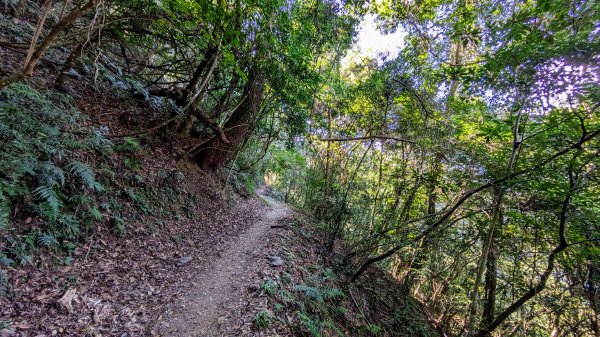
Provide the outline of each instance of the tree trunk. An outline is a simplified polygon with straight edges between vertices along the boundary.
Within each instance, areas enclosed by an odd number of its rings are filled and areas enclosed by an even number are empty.
[[[251,132],[254,126],[254,122],[255,118],[259,112],[264,86],[264,79],[259,75],[253,74],[250,77],[244,89],[242,101],[234,111],[222,128],[229,143],[229,144],[222,143],[220,137],[215,136],[200,148],[193,157],[202,170],[211,173],[215,173],[225,164],[229,161],[238,149],[238,146],[244,142]]]
[[[84,49],[88,44],[92,44],[96,43],[99,35],[95,34],[88,40],[80,43],[75,47],[71,51],[64,64],[59,74],[55,80],[54,84],[54,88],[62,92],[67,92],[66,83],[69,77],[66,73],[72,69],[76,60],[82,56]]]
[[[569,189],[564,199],[559,217],[559,243],[550,253],[547,260],[547,266],[536,285],[531,287],[526,293],[501,312],[488,324],[474,334],[475,337],[487,337],[509,317],[531,299],[546,288],[547,282],[551,275],[554,269],[557,257],[565,250],[569,247],[565,234],[567,222],[567,214],[574,188],[574,179],[573,172],[569,169]]]
[[[485,326],[489,325],[493,320],[495,313],[496,299],[497,277],[498,244],[496,238],[494,238],[491,244],[486,265],[485,282],[484,286],[485,299],[482,320],[482,324]]]
[[[599,310],[598,305],[596,299],[596,294],[597,290],[592,285],[592,289],[586,291],[592,309],[590,315],[590,325],[595,337],[600,337],[600,325],[598,321],[599,314]]]
[[[578,142],[553,154],[549,157],[536,164],[504,176],[500,178],[470,190],[466,192],[460,197],[440,215],[438,219],[433,222],[429,227],[419,233],[412,239],[403,241],[377,256],[371,258],[364,262],[352,276],[350,282],[356,281],[369,266],[385,259],[393,255],[410,242],[417,242],[437,230],[441,225],[446,223],[452,216],[468,199],[482,191],[497,185],[505,183],[516,177],[529,173],[537,169],[544,167],[556,159],[565,155],[575,149],[582,149],[582,145],[587,143],[599,136],[600,136],[600,129],[589,132],[584,132]]]
[[[482,316],[482,324],[484,327],[490,325],[494,319],[495,309],[495,302],[497,278],[497,258],[498,248],[496,242],[497,239],[496,230],[503,225],[502,216],[502,209],[503,199],[506,187],[502,185],[494,188],[494,207],[492,217],[485,240],[483,244],[481,257],[479,261],[471,296],[471,303],[467,326],[470,336],[477,332],[476,325],[476,319],[479,296],[479,286],[485,269],[485,287],[486,299]],[[512,174],[522,146],[521,121],[523,110],[519,109],[512,127],[513,141],[511,154],[507,165],[506,174]]]

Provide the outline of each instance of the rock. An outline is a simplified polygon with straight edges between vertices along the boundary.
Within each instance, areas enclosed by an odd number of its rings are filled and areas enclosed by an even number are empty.
[[[15,335],[15,331],[11,329],[7,328],[5,328],[0,330],[0,337],[8,337],[13,336]]]
[[[284,263],[283,259],[281,257],[277,256],[267,256],[267,257],[269,261],[270,265],[275,267],[282,266]]]
[[[260,286],[255,284],[248,286],[248,290],[251,292],[255,292],[259,290],[260,290]]]
[[[186,265],[192,261],[192,257],[190,256],[183,256],[176,262],[176,266],[179,267],[185,266]]]
[[[218,319],[218,324],[221,325],[225,323],[226,321],[226,317],[224,316],[220,316]]]

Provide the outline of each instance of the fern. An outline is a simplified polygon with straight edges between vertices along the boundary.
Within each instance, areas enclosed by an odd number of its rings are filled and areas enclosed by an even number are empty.
[[[91,203],[92,201],[90,196],[86,194],[73,194],[73,195],[69,197],[68,201],[71,203],[79,205],[87,205]]]
[[[92,132],[92,136],[89,140],[89,144],[90,148],[101,151],[103,154],[107,154],[111,152],[114,145],[111,141],[103,136],[103,130],[101,129],[99,130],[95,130]]]
[[[36,197],[45,201],[46,204],[50,209],[43,208],[44,204],[40,205],[41,215],[51,220],[56,220],[60,212],[60,209],[62,205],[61,201],[56,191],[51,187],[43,185],[35,189],[34,193]]]
[[[36,211],[43,219],[47,220],[52,223],[56,221],[58,218],[60,214],[53,209],[47,202],[41,202],[38,204],[34,206],[36,207],[34,207]]]
[[[80,225],[85,218],[101,220],[103,216],[98,207],[94,197],[90,192],[104,192],[105,188],[97,179],[95,171],[81,159],[91,151],[99,151],[103,154],[109,154],[114,145],[103,136],[102,130],[90,131],[90,135],[77,135],[61,130],[67,126],[71,129],[84,129],[85,119],[75,108],[73,100],[70,96],[50,91],[39,91],[24,83],[17,83],[4,88],[0,94],[0,168],[0,229],[10,226],[14,207],[20,206],[19,216],[28,216],[27,209],[33,209],[45,222],[40,229],[25,240],[20,231],[7,230],[5,240],[27,241],[23,249],[16,243],[10,245],[10,257],[25,263],[31,262],[31,250],[37,246],[52,246],[62,239],[75,240],[81,231]],[[3,258],[7,256],[0,253],[0,263],[14,263]],[[138,143],[133,139],[129,145],[135,150]],[[82,192],[81,185],[87,186]]]
[[[277,282],[274,280],[269,278],[261,285],[261,289],[268,295],[270,295],[274,294],[275,290],[278,286]]]
[[[96,181],[97,182],[94,182],[92,189],[96,192],[101,193],[106,191],[106,190],[102,184]]]
[[[119,216],[114,216],[113,220],[114,224],[113,230],[117,236],[123,236],[126,234],[127,230],[126,228],[124,219],[123,219]]]
[[[143,95],[144,95],[146,101],[148,101],[150,98],[149,92],[148,91],[143,84],[138,81],[132,80],[134,79],[129,79],[130,84],[132,88],[136,93],[140,93]]]
[[[40,168],[40,172],[38,176],[39,181],[40,180],[41,185],[52,186],[56,184],[62,185],[61,186],[65,184],[65,178],[64,171],[59,167],[48,161],[42,164]]]
[[[54,235],[50,234],[43,234],[38,237],[38,244],[39,244],[46,247],[50,247],[58,245],[58,242]]]
[[[138,141],[134,138],[130,137],[127,137],[123,138],[123,143],[120,144],[115,147],[116,150],[122,152],[133,153],[138,151],[142,147],[141,146]]]
[[[269,311],[265,310],[260,310],[255,316],[254,318],[254,322],[257,328],[260,329],[265,329],[270,325],[272,318],[273,320],[273,314]]]
[[[95,220],[99,222],[102,218],[103,217],[101,212],[100,211],[97,207],[90,207],[88,210],[89,215]]]
[[[73,215],[69,213],[63,213],[57,222],[60,225],[59,230],[61,235],[65,237],[70,239],[74,239],[78,235],[80,231],[80,226],[79,228],[80,221]]]
[[[5,197],[3,193],[2,187],[0,184],[0,229],[1,229],[5,228],[8,224],[10,217],[10,203],[7,197]]]
[[[316,337],[320,337],[322,336],[321,332],[321,328],[320,324],[318,320],[312,318],[310,315],[303,312],[299,312],[298,316],[300,320],[312,336]]]
[[[321,303],[325,301],[325,300],[329,300],[339,298],[346,298],[344,292],[339,289],[335,288],[331,288],[323,287],[325,288],[312,287],[305,284],[295,285],[294,290],[300,292],[301,292],[308,298],[316,301]]]
[[[125,193],[130,200],[136,203],[141,203],[143,199],[139,196],[135,192],[132,188],[127,188],[129,189],[125,190]]]
[[[123,163],[126,168],[131,171],[136,171],[134,172],[140,171],[142,166],[141,165],[139,162],[132,158],[128,157],[124,157],[123,159]]]
[[[88,165],[77,160],[73,160],[69,166],[71,172],[75,174],[81,178],[81,179],[88,187],[93,189],[96,181],[94,173]]]
[[[325,300],[335,299],[338,298],[342,298],[342,299],[346,297],[345,293],[341,290],[336,288],[322,288],[321,291]]]
[[[295,291],[302,292],[307,298],[315,300],[318,302],[324,302],[324,298],[322,292],[318,288],[307,286],[309,285],[303,284],[299,284],[301,285],[296,285],[294,288]]]

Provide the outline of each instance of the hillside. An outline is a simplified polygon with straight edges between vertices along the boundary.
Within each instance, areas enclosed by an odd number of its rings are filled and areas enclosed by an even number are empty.
[[[600,26],[600,6],[594,1],[555,0],[507,1],[367,1],[3,0],[0,11],[0,336],[441,336],[494,337],[507,336],[600,337],[600,175]]]

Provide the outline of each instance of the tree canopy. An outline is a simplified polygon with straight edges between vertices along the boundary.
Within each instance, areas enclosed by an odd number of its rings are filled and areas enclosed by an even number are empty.
[[[110,88],[164,112],[130,133],[120,134],[104,127],[102,137],[115,138],[159,134],[178,157],[230,183],[241,182],[249,186],[265,180],[280,190],[281,198],[313,213],[322,223],[328,238],[327,248],[353,283],[369,268],[379,264],[419,300],[436,328],[448,336],[600,336],[600,177],[597,170],[600,163],[600,2],[581,0],[427,0],[331,1],[327,0],[265,1],[105,0],[71,1],[45,0],[34,10],[37,26],[31,26],[31,41],[11,40],[11,34],[2,34],[1,47],[24,51],[17,67],[3,67],[0,88],[16,96],[21,82],[37,75],[40,61],[51,52],[64,60],[52,85],[67,94],[72,75],[86,68],[98,88]],[[406,37],[397,55],[378,58],[347,57],[365,15],[372,15],[382,33],[404,32]],[[21,2],[11,2],[15,19],[24,15]],[[0,188],[0,200],[11,207],[18,203],[16,196],[4,197]],[[38,191],[40,198],[52,198],[53,188]]]

